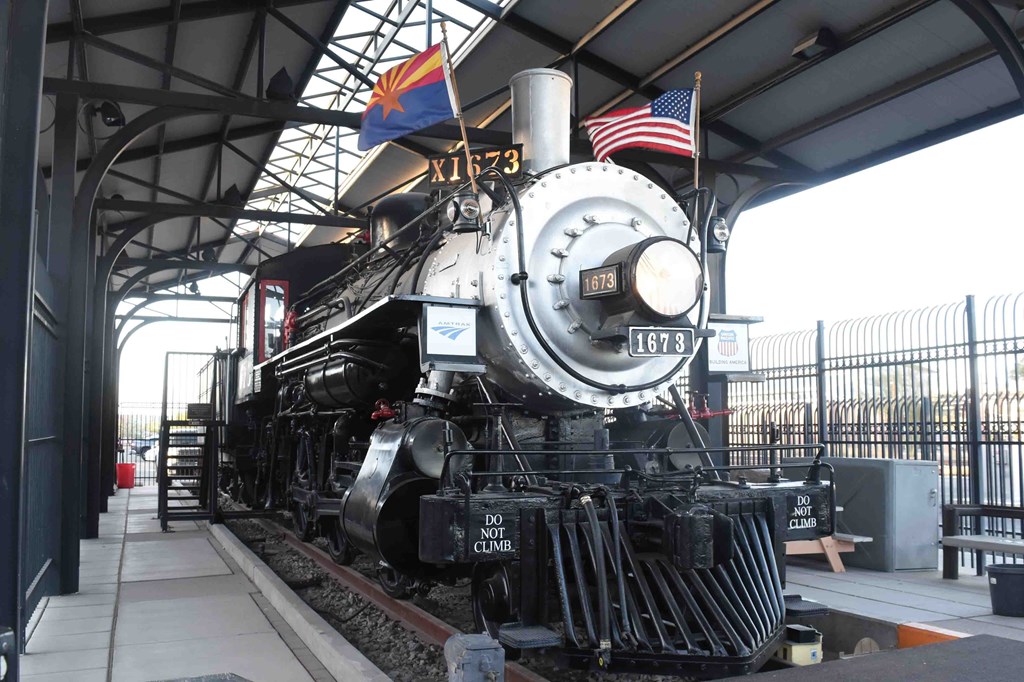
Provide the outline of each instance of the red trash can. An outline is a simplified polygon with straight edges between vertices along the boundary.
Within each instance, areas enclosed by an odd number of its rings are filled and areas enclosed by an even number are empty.
[[[136,465],[133,463],[117,463],[116,468],[117,488],[133,488],[135,480],[135,469]]]

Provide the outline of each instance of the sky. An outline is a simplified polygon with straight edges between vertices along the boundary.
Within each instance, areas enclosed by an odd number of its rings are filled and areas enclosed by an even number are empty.
[[[735,224],[727,259],[728,313],[763,316],[766,321],[753,327],[752,336],[812,328],[817,320],[835,321],[962,300],[968,293],[983,299],[991,295],[1024,291],[1024,176],[1019,159],[1024,158],[1024,117],[1019,117],[742,213]],[[228,325],[159,323],[149,325],[132,336],[122,356],[122,402],[160,402],[164,356],[169,351],[210,352],[227,344]],[[184,303],[153,306],[149,309],[184,316],[225,316],[210,304]],[[238,288],[220,276],[199,282],[200,292],[209,295],[237,295]]]
[[[121,360],[120,403],[157,403],[161,402],[165,356],[169,352],[209,352],[235,345],[227,342],[228,324],[162,322],[148,324],[132,335],[125,344]],[[138,315],[149,317],[164,314],[186,317],[226,318],[232,306],[222,303],[181,302],[153,304]],[[237,278],[231,274],[227,277],[214,277],[198,282],[200,294],[220,296],[237,296],[238,288],[227,280]],[[121,310],[130,307],[122,304]]]
[[[727,311],[733,314],[763,316],[766,321],[751,328],[751,336],[813,328],[817,320],[835,321],[962,300],[971,293],[981,300],[991,295],[1024,292],[1024,117],[1018,117],[740,214],[735,224],[727,258]]]

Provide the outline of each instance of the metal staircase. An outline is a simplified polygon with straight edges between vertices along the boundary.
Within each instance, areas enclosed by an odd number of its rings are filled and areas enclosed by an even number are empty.
[[[164,367],[164,381],[157,467],[158,497],[158,515],[163,530],[168,531],[170,522],[178,520],[215,520],[218,516],[218,498],[217,489],[221,442],[227,393],[224,385],[227,354],[219,351],[213,353],[167,352]]]
[[[163,531],[167,531],[169,522],[176,520],[214,520],[217,515],[217,476],[219,464],[219,452],[220,432],[223,422],[212,420],[162,420],[160,432],[158,467],[158,514]]]

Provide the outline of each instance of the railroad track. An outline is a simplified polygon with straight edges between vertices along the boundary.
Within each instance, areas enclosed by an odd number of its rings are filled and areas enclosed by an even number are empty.
[[[391,618],[413,633],[423,642],[443,648],[448,638],[462,632],[456,628],[408,601],[398,600],[387,595],[377,583],[355,570],[335,563],[327,553],[308,543],[302,541],[286,528],[268,519],[251,519],[270,533],[280,535],[288,545],[314,562],[333,579],[349,590],[361,596]],[[548,682],[545,678],[515,662],[506,662],[504,670],[506,682]]]

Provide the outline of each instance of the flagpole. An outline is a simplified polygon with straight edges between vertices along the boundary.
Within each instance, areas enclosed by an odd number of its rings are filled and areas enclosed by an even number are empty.
[[[444,49],[448,71],[456,106],[456,116],[459,122],[467,165],[467,174],[470,178],[472,190],[474,194],[478,194],[478,190],[475,178],[472,171],[473,167],[466,128],[461,108],[461,103],[451,59],[451,54],[448,43],[446,27],[446,21],[441,21],[440,25],[442,32]]]
[[[699,169],[700,147],[700,123],[699,125],[700,109],[701,79],[702,75],[700,71],[695,72],[694,96],[694,100],[693,104],[695,108],[694,119],[693,153],[694,161],[694,190],[699,189]]]

